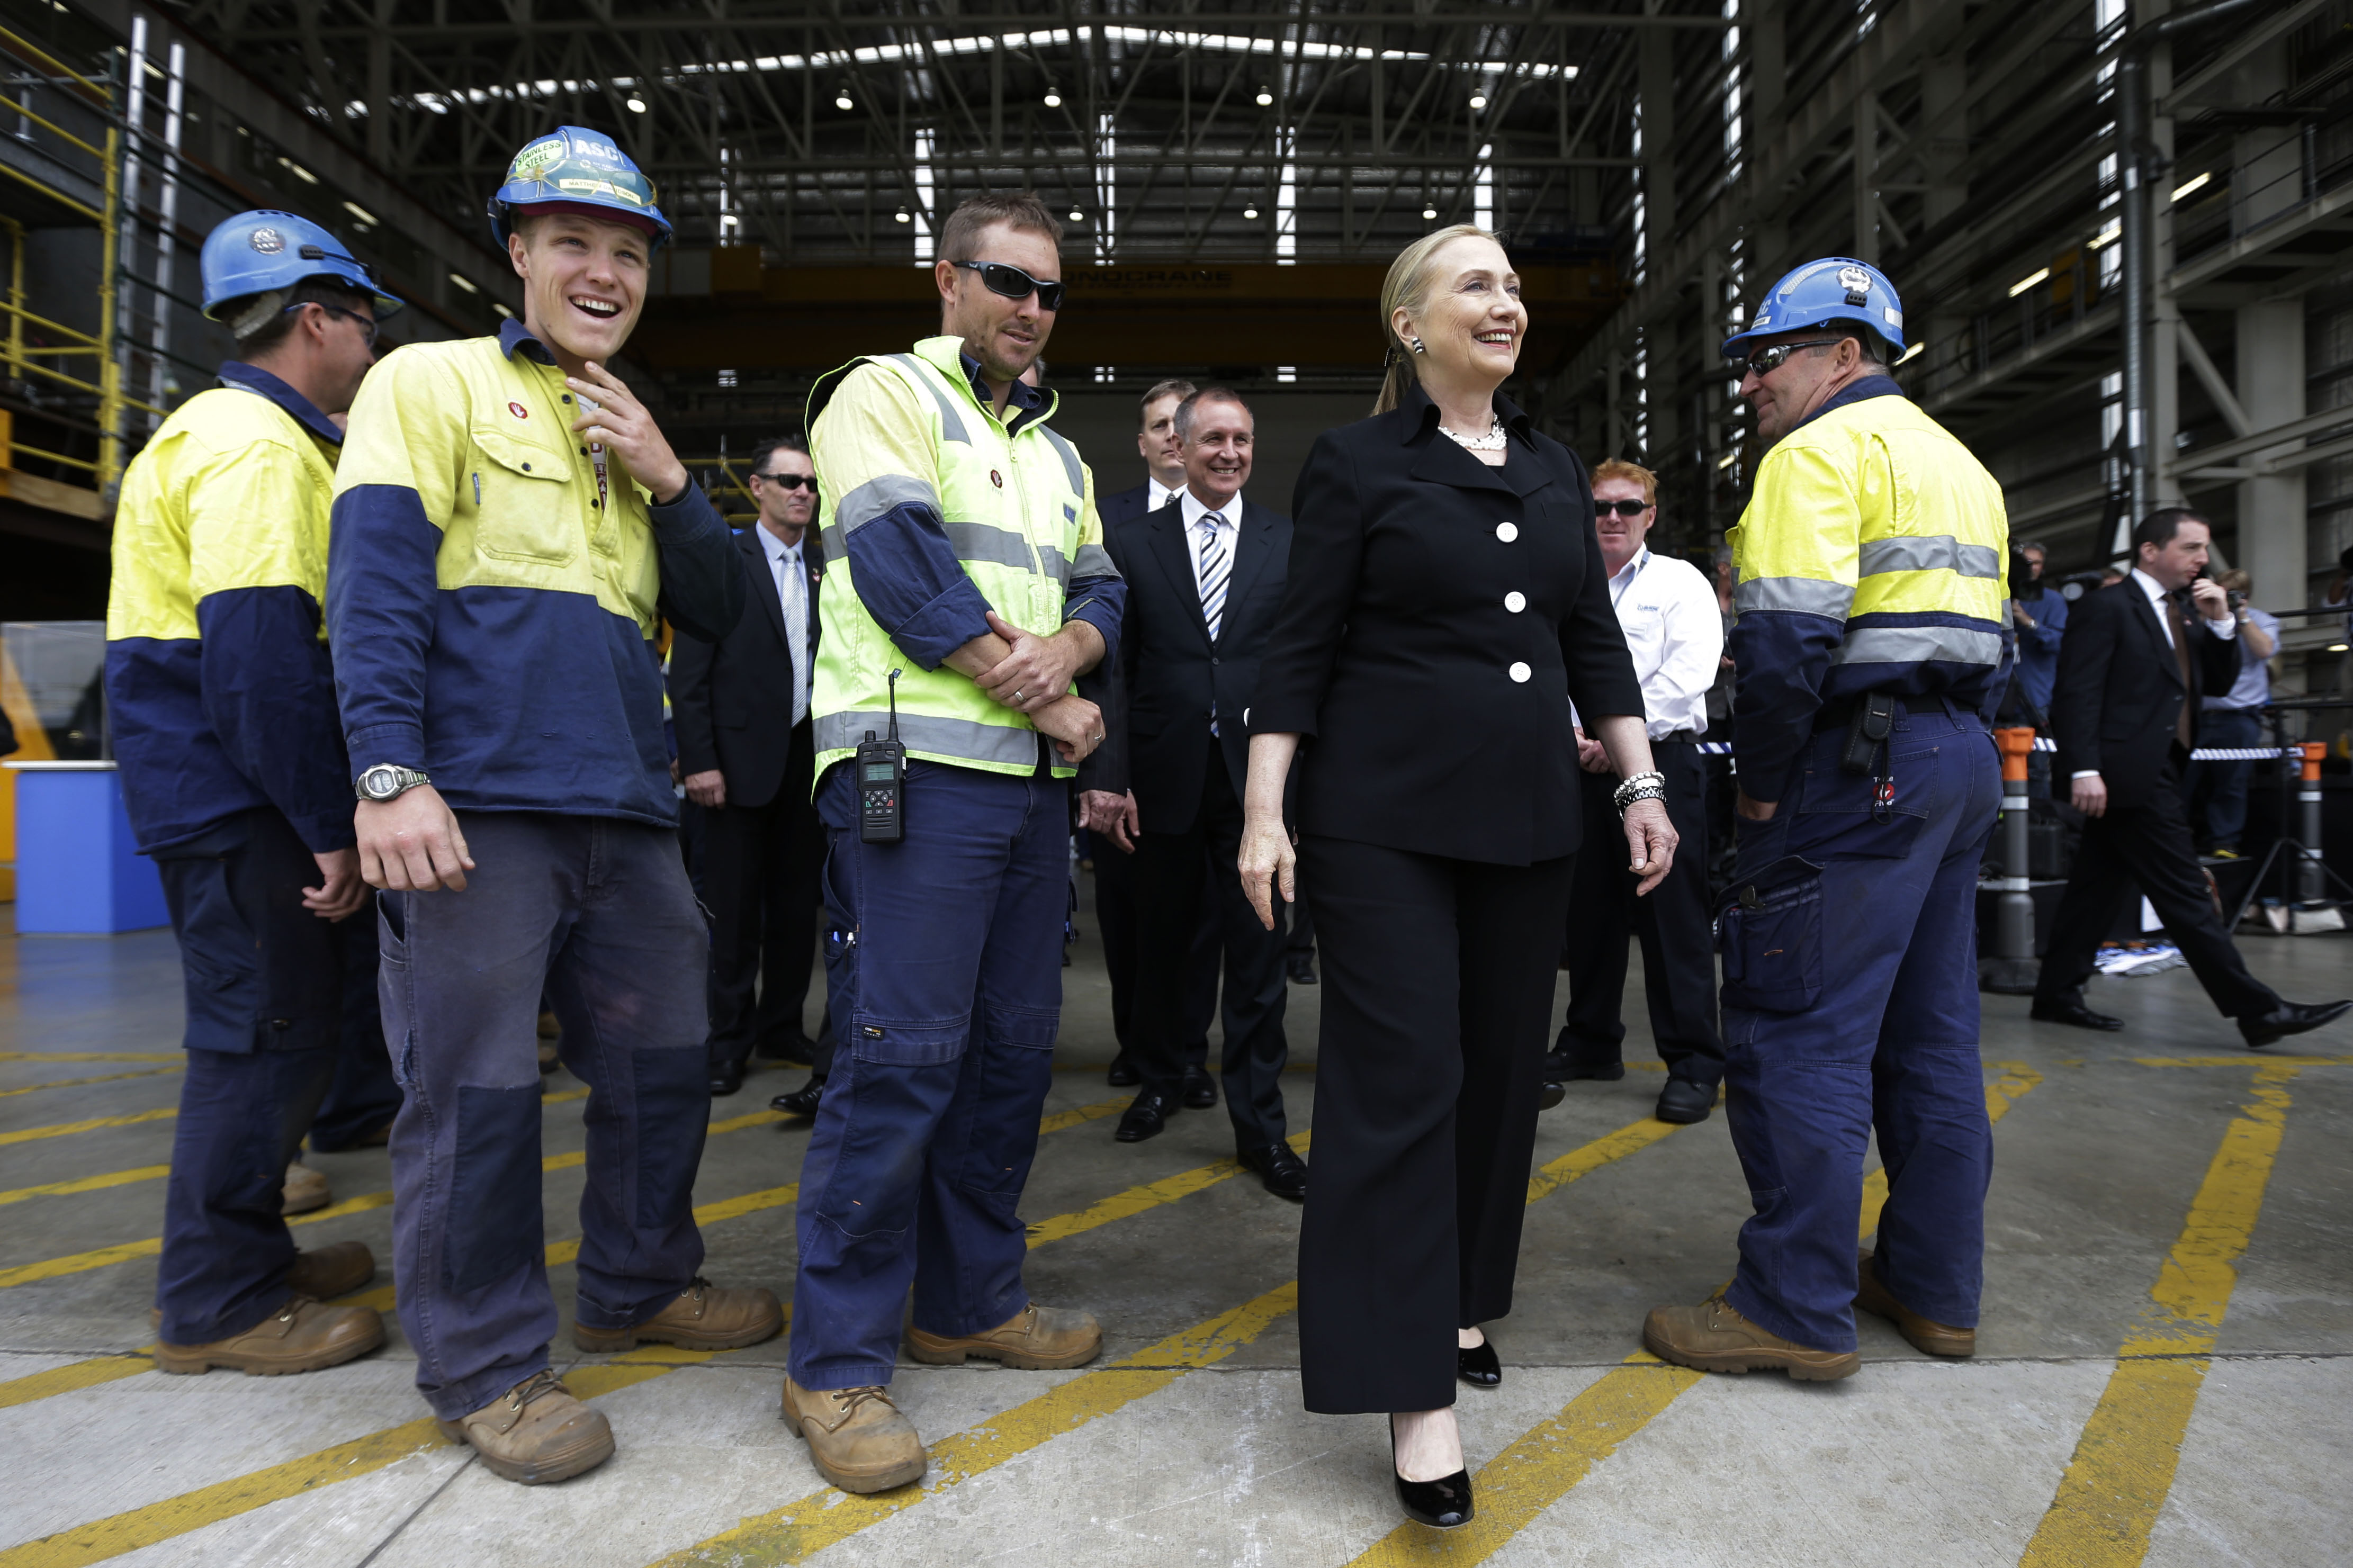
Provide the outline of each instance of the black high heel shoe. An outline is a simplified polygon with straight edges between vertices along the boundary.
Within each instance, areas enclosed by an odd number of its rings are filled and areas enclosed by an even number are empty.
[[[1390,1416],[1392,1467],[1400,1507],[1409,1519],[1435,1529],[1454,1529],[1469,1522],[1475,1517],[1470,1473],[1465,1468],[1436,1481],[1412,1481],[1396,1472],[1394,1415]]]
[[[1463,1382],[1477,1387],[1492,1389],[1500,1385],[1502,1369],[1492,1342],[1483,1339],[1480,1345],[1472,1347],[1458,1347],[1458,1377]]]

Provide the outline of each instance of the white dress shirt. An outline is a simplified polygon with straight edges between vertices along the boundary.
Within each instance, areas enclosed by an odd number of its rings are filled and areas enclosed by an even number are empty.
[[[1187,489],[1174,493],[1179,497],[1185,531],[1185,545],[1193,568],[1197,598],[1203,588],[1201,576],[1203,533],[1201,522],[1213,510]],[[1242,507],[1242,495],[1238,491],[1222,508],[1215,509],[1222,522],[1217,527],[1229,572],[1233,563],[1239,521]]]
[[[1157,510],[1186,492],[1185,487],[1180,486],[1173,488],[1165,486],[1155,477],[1147,479],[1148,497],[1147,511]]]
[[[1677,558],[1656,556],[1644,546],[1609,579],[1609,588],[1644,699],[1647,737],[1656,742],[1683,730],[1700,735],[1707,730],[1706,697],[1717,676],[1725,641],[1721,608],[1713,584],[1694,565]]]
[[[807,715],[810,694],[810,663],[807,647],[807,582],[801,544],[786,545],[765,526],[754,525],[777,589],[793,668],[792,722],[797,727]]]
[[[2128,581],[2146,595],[2154,611],[2169,649],[2176,646],[2175,615],[2168,589],[2137,565],[2128,573]],[[2206,620],[2206,626],[2211,635],[2227,639],[2235,637],[2236,623],[2234,618],[2227,616],[2221,620]],[[2071,774],[2071,780],[2099,776],[2098,770],[2078,770]]]

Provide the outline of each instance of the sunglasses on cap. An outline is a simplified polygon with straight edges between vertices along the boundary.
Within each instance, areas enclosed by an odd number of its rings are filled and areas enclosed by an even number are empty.
[[[806,488],[813,494],[817,493],[818,482],[815,477],[790,473],[772,473],[756,471],[750,477],[773,484],[788,492]]]
[[[1628,518],[1637,517],[1651,510],[1653,503],[1639,500],[1597,500],[1595,503],[1597,516],[1607,515],[1614,511],[1619,516]]]
[[[1842,339],[1834,338],[1781,344],[1759,350],[1746,356],[1729,360],[1726,372],[1737,380],[1752,374],[1761,377],[1777,369],[1799,350],[1835,345]]]
[[[1008,264],[964,260],[953,262],[954,267],[977,271],[985,287],[994,293],[1011,300],[1026,300],[1033,291],[1037,296],[1041,309],[1048,311],[1058,311],[1065,297],[1067,286],[1064,282],[1038,279],[1022,268]]]

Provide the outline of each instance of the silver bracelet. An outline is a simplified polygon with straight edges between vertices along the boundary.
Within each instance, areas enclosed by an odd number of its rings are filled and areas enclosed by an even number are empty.
[[[1628,775],[1613,792],[1612,802],[1622,812],[1636,798],[1663,798],[1665,779],[1662,772],[1651,770]],[[1644,790],[1651,791],[1648,795],[1638,793]]]
[[[1618,808],[1622,818],[1632,805],[1646,801],[1664,801],[1665,792],[1662,786],[1646,784],[1618,804]]]

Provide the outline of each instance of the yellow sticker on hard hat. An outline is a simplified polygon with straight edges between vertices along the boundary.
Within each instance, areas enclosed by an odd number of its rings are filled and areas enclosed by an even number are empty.
[[[529,145],[516,155],[510,171],[510,179],[535,179],[545,170],[563,161],[566,145],[562,138],[551,138]]]

